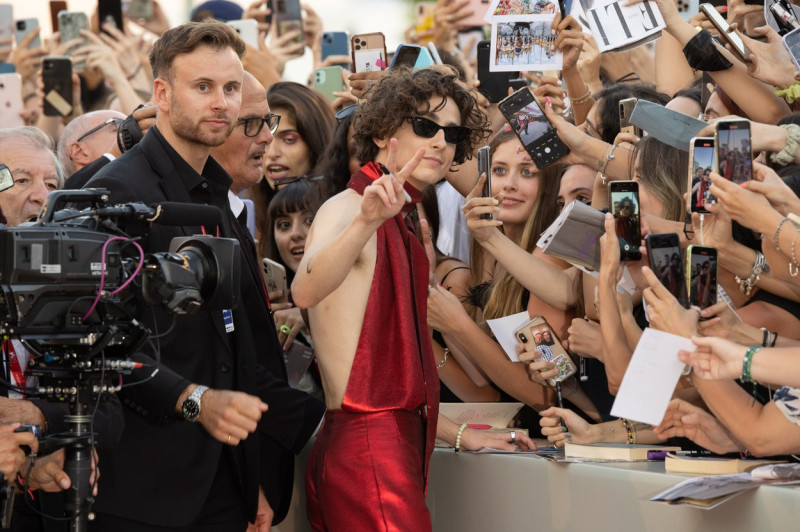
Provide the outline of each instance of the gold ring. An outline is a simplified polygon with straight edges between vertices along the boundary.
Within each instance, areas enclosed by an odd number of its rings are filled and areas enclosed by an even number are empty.
[[[232,436],[233,435],[229,434],[226,441],[226,444],[230,444],[232,437]]]
[[[291,328],[288,325],[284,324],[279,327],[279,331],[284,334],[287,335],[291,332]]]

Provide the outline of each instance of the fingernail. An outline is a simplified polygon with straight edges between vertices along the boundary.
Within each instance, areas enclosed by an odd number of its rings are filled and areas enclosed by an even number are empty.
[[[572,434],[568,432],[564,434],[567,439],[568,442],[570,440],[572,435],[570,435]]]
[[[567,433],[568,430],[567,427],[563,427],[562,425],[561,430],[562,432]]]
[[[548,106],[551,106],[552,108],[551,99],[550,101],[549,97],[545,97],[546,103],[547,101]]]
[[[721,10],[722,12],[726,12],[728,11],[728,7],[726,6],[721,6]]]

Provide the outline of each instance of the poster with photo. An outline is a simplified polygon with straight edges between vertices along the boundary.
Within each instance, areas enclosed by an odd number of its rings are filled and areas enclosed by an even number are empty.
[[[490,63],[490,70],[494,72],[511,71],[533,71],[562,70],[562,52],[553,49],[553,44],[557,36],[551,34],[550,30],[555,14],[533,15],[495,16],[492,25]],[[550,1],[551,6],[556,5]]]

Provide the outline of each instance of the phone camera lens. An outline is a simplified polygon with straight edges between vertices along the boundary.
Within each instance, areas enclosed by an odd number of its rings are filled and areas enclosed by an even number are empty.
[[[17,24],[17,29],[19,30],[23,30],[26,28],[26,24],[25,21],[18,21]]]
[[[520,339],[522,343],[528,343],[528,339],[525,334],[521,333],[519,335],[519,339]]]

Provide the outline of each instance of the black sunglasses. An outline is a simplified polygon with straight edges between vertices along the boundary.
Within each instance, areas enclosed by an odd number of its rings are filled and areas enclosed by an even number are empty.
[[[110,124],[114,123],[116,128],[124,120],[119,118],[109,118],[109,119],[91,129],[79,137],[75,142],[80,142],[84,139],[95,133]]]
[[[240,118],[237,120],[244,123],[244,134],[248,137],[254,137],[260,134],[265,123],[267,124],[270,133],[274,134],[276,131],[280,122],[281,116],[270,112],[266,117],[257,117]]]
[[[406,119],[410,121],[413,130],[416,135],[425,138],[431,138],[435,136],[441,128],[444,132],[444,137],[446,142],[452,144],[458,144],[466,141],[469,137],[472,131],[469,127],[463,126],[442,126],[427,118],[418,116],[410,116]]]

